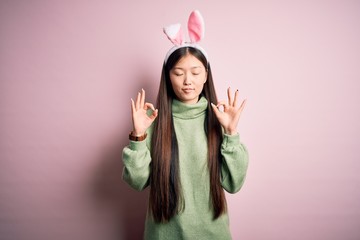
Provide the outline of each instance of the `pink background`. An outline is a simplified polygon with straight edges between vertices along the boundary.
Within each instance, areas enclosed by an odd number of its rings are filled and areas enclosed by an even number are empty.
[[[234,195],[227,194],[231,220],[230,224],[234,239],[296,239],[360,239],[360,106],[360,1],[216,1],[136,1],[0,1],[0,239],[8,240],[39,239],[139,239],[142,235],[148,192],[136,192],[121,181],[121,150],[128,143],[127,136],[131,129],[130,100],[142,88],[147,90],[149,102],[153,102],[157,91],[163,58],[171,45],[162,32],[162,26],[180,22],[185,26],[190,10],[199,9],[205,18],[206,35],[202,45],[209,54],[219,98],[226,99],[226,87],[239,88],[242,97],[249,100],[239,124],[239,131],[250,152],[250,163],[247,180],[242,190]]]

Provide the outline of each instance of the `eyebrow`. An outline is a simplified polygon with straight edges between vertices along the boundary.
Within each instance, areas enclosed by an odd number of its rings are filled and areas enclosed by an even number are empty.
[[[191,69],[200,68],[203,66],[193,66],[195,67],[191,67]],[[173,69],[177,69],[184,70],[184,68],[178,67],[173,67]]]

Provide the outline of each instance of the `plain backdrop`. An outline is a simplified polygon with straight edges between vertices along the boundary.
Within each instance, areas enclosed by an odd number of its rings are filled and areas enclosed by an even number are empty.
[[[205,20],[206,31],[202,46],[207,50],[212,67],[218,98],[225,101],[227,88],[239,89],[241,98],[249,99],[239,122],[238,130],[250,153],[250,162],[246,183],[239,193],[227,196],[233,239],[259,240],[298,239],[360,239],[360,82],[360,2],[355,0],[305,1],[203,1],[199,0],[183,1],[82,1],[0,0],[0,239],[8,240],[79,239],[142,239],[149,190],[142,192],[134,191],[121,180],[122,166],[121,153],[124,146],[128,144],[128,134],[131,129],[130,100],[142,87],[146,90],[148,102],[155,102],[164,55],[172,45],[162,32],[162,27],[175,23],[181,23],[185,32],[188,16],[193,9],[200,10]]]

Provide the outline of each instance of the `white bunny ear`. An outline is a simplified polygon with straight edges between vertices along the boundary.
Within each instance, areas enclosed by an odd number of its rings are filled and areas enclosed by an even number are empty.
[[[164,28],[163,30],[166,35],[171,42],[176,45],[181,45],[183,42],[183,34],[181,30],[181,24],[174,24]]]
[[[196,43],[200,41],[200,40],[204,38],[205,29],[203,17],[197,9],[190,14],[188,22],[188,30],[189,36],[191,43]]]

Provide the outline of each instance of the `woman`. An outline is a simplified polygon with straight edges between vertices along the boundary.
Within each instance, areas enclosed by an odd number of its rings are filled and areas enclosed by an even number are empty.
[[[195,44],[181,44],[170,50],[165,59],[156,104],[156,108],[150,103],[145,102],[145,90],[138,93],[136,100],[131,102],[133,129],[129,136],[131,144],[123,149],[123,159],[124,163],[123,178],[133,188],[141,190],[150,185],[149,208],[145,228],[145,239],[231,239],[224,189],[232,194],[239,191],[245,179],[248,162],[248,155],[245,146],[240,143],[237,127],[240,115],[245,105],[245,100],[238,108],[237,103],[239,93],[236,91],[233,98],[229,87],[228,91],[228,101],[217,102],[210,66],[204,50]],[[222,107],[223,111],[218,110]]]

